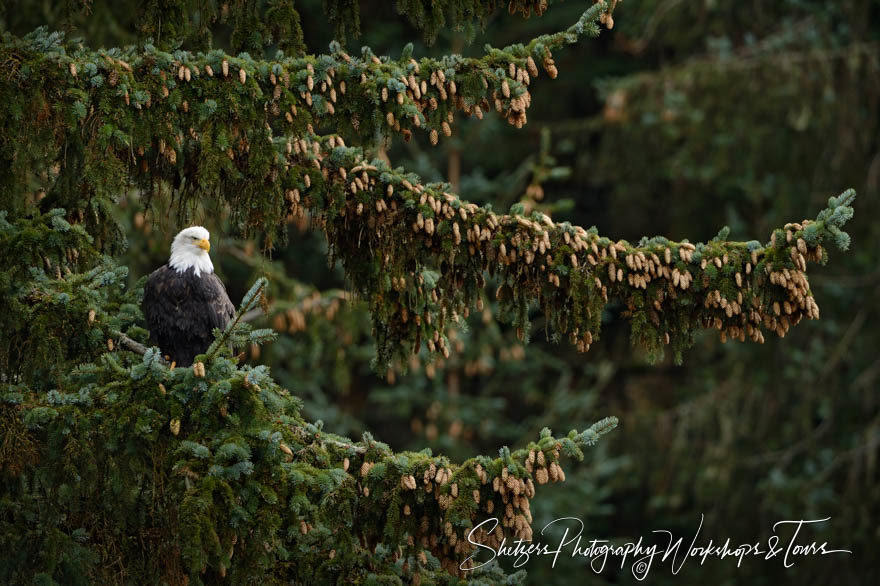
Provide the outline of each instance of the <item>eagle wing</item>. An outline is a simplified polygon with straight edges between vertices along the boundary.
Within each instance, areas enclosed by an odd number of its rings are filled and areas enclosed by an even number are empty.
[[[235,308],[228,296],[224,284],[214,273],[210,273],[201,277],[205,291],[205,298],[210,308],[208,315],[213,327],[224,329],[235,314]]]

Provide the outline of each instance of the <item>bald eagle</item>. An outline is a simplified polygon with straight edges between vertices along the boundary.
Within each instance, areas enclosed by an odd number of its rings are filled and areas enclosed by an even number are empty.
[[[213,328],[224,329],[233,316],[235,311],[222,282],[215,274],[209,254],[210,247],[209,232],[202,226],[193,226],[178,232],[171,245],[171,255],[168,263],[153,271],[146,282],[142,306],[151,335],[151,343],[158,345],[162,353],[179,366],[188,366],[192,364],[195,356],[206,351],[213,340]]]

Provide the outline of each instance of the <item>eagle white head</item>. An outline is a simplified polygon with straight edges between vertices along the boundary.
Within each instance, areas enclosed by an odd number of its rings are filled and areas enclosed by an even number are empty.
[[[209,256],[210,244],[208,230],[201,226],[191,226],[179,232],[172,241],[171,248],[171,254],[168,265],[180,274],[193,267],[195,276],[200,277],[202,272],[209,274],[215,269]]]

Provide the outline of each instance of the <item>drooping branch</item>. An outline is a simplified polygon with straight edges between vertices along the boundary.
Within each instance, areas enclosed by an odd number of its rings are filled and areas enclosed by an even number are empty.
[[[483,27],[490,17],[506,4],[507,11],[512,15],[518,14],[527,19],[533,14],[540,17],[555,0],[509,0],[505,3],[494,0],[433,0],[427,3],[422,0],[396,0],[396,6],[399,14],[406,16],[411,25],[422,32],[427,43],[432,44],[441,30],[448,28],[465,31],[471,39],[477,29]],[[360,28],[360,16],[357,9],[351,10],[346,0],[325,0],[325,9],[330,23],[336,31],[336,38],[343,39],[348,36],[358,37]],[[611,0],[609,10],[609,20],[611,11],[618,0]],[[613,19],[607,22],[610,29],[613,25]]]
[[[370,302],[381,365],[426,343],[433,352],[449,352],[444,330],[481,303],[486,272],[500,279],[497,298],[524,338],[527,334],[529,305],[537,302],[555,334],[566,337],[586,351],[599,331],[602,311],[610,299],[620,299],[633,323],[633,339],[657,353],[670,344],[678,359],[700,327],[720,329],[723,338],[763,340],[762,328],[782,335],[803,318],[819,316],[806,277],[806,260],[825,260],[823,241],[829,238],[847,244],[840,227],[852,216],[851,194],[832,199],[818,219],[776,229],[769,243],[726,241],[726,235],[698,245],[655,237],[634,245],[600,236],[595,230],[555,223],[544,215],[499,214],[463,201],[442,185],[422,185],[417,177],[378,161],[368,162],[360,149],[347,147],[340,135],[317,136],[313,125],[330,125],[368,145],[377,128],[405,133],[416,127],[428,128],[432,139],[447,131],[453,109],[479,114],[490,99],[515,125],[524,121],[535,57],[553,74],[555,69],[548,52],[593,31],[603,9],[597,4],[569,30],[501,50],[490,49],[480,60],[451,56],[438,60],[382,60],[368,53],[356,60],[338,50],[332,55],[260,63],[244,56],[170,54],[151,49],[97,53],[81,50],[69,55],[57,39],[36,37],[21,41],[7,40],[4,50],[16,55],[18,62],[5,83],[25,98],[6,105],[0,113],[17,140],[4,142],[2,151],[13,164],[12,187],[21,188],[31,176],[29,153],[38,141],[53,141],[60,171],[48,198],[61,208],[70,181],[108,203],[131,179],[148,193],[171,191],[171,205],[185,211],[192,200],[223,202],[245,226],[271,232],[307,209],[328,237],[333,255],[342,261],[357,293]],[[84,144],[81,164],[72,164],[66,141]],[[73,118],[73,134],[39,132],[66,125]],[[44,51],[36,62],[29,57],[36,44]],[[31,90],[36,75],[41,76],[36,101]],[[42,79],[56,80],[58,86],[46,91]]]
[[[611,297],[622,300],[633,325],[633,339],[656,352],[670,343],[678,356],[690,343],[698,327],[720,329],[722,338],[763,342],[763,328],[782,336],[804,317],[818,318],[819,312],[806,278],[807,260],[825,262],[823,243],[830,239],[845,250],[850,240],[840,229],[852,215],[853,190],[829,199],[829,207],[814,220],[788,224],[772,233],[769,243],[727,241],[726,229],[708,243],[674,242],[662,237],[646,238],[636,245],[600,236],[595,229],[555,223],[543,214],[521,215],[516,205],[510,214],[497,214],[469,203],[444,190],[445,185],[422,185],[415,177],[387,167],[382,161],[364,162],[356,149],[333,148],[328,160],[318,157],[322,170],[312,188],[287,192],[293,214],[312,209],[358,292],[370,301],[381,352],[411,345],[414,351],[424,339],[431,350],[448,353],[443,330],[475,305],[480,306],[485,272],[496,276],[501,284],[495,294],[524,337],[528,324],[528,305],[537,302],[556,334],[565,335],[584,352],[599,331],[601,312]],[[370,251],[371,260],[363,261],[364,250]],[[343,152],[355,158],[345,162]]]
[[[372,548],[379,543],[398,544],[404,557],[412,557],[415,573],[431,566],[425,557],[426,550],[439,559],[445,572],[464,577],[465,559],[475,548],[467,538],[477,523],[494,516],[500,522],[492,532],[478,531],[472,536],[486,546],[496,547],[506,538],[530,540],[532,535],[530,503],[539,485],[566,480],[561,458],[584,459],[584,450],[616,427],[618,419],[608,416],[580,432],[573,430],[563,437],[554,437],[548,428],[543,429],[538,440],[517,451],[503,446],[498,457],[477,456],[459,464],[429,451],[396,453],[367,433],[359,443],[330,433],[297,417],[273,415],[273,432],[260,435],[260,448],[266,456],[259,466],[277,466],[276,474],[293,477],[305,471],[325,479],[324,498],[301,502],[295,510],[301,533],[306,536],[319,523],[334,533],[357,518],[356,528],[363,547]],[[228,417],[228,403],[240,407],[252,402],[279,403],[290,399],[287,390],[279,389],[264,370],[232,367],[224,356],[186,368],[171,369],[159,356],[119,332],[114,332],[121,346],[145,357],[128,371],[115,364],[114,377],[142,381],[152,376],[162,397],[179,395],[202,403],[199,412],[208,417]],[[185,476],[194,487],[203,478],[219,475],[222,468],[206,460],[206,452],[191,440],[187,446],[203,450],[176,463],[176,473]],[[168,423],[174,436],[189,431],[179,418]],[[78,374],[95,378],[96,365],[85,365]],[[344,546],[342,541],[320,545],[328,550]],[[215,393],[220,386],[225,389],[219,405]],[[193,386],[207,390],[193,395]]]
[[[482,58],[465,58],[459,55],[415,61],[407,47],[399,59],[378,58],[366,47],[360,57],[349,56],[336,44],[331,54],[260,61],[243,54],[165,52],[153,46],[95,51],[65,43],[62,35],[39,30],[21,40],[4,34],[0,59],[9,65],[0,80],[0,88],[10,99],[0,106],[0,120],[9,131],[0,140],[0,157],[8,161],[11,172],[0,178],[0,191],[18,206],[36,190],[48,194],[43,203],[68,210],[70,219],[82,218],[95,227],[109,223],[116,195],[136,185],[149,196],[169,195],[181,216],[212,197],[228,205],[235,221],[247,229],[272,230],[283,220],[279,174],[287,170],[288,156],[317,128],[332,130],[354,145],[369,146],[394,133],[408,138],[415,129],[423,129],[433,142],[453,132],[456,112],[480,117],[493,107],[514,125],[524,125],[530,101],[529,87],[541,64],[552,78],[557,74],[551,51],[598,32],[597,20],[605,14],[606,5],[598,4],[587,10],[570,29],[500,49],[488,48]],[[121,230],[100,235],[109,245],[121,240]],[[88,193],[93,205],[87,215],[81,205],[80,193]]]
[[[211,49],[216,23],[229,28],[228,37],[232,52],[248,51],[261,52],[274,45],[289,53],[304,53],[305,49],[300,13],[296,0],[258,0],[217,3],[188,0],[170,4],[165,0],[142,0],[130,15],[113,14],[113,19],[124,28],[135,29],[141,38],[149,38],[162,47],[171,47],[181,43],[203,49]],[[463,30],[471,41],[493,15],[504,10],[527,19],[533,15],[541,17],[551,5],[561,3],[553,0],[438,0],[395,0],[397,12],[406,18],[412,27],[421,33],[425,42],[432,45],[441,29]],[[335,38],[341,42],[361,36],[361,2],[349,0],[323,0],[324,12]],[[83,19],[96,17],[102,22],[108,19],[106,13],[112,10],[113,2],[65,0],[54,9],[70,18],[76,15]],[[0,14],[9,20],[17,15],[0,6]],[[618,0],[610,0],[608,10],[608,18]],[[606,23],[611,29],[613,19]]]
[[[298,134],[310,124],[320,124],[363,139],[371,137],[377,128],[385,134],[392,130],[408,136],[414,128],[449,134],[455,111],[479,115],[493,107],[518,127],[525,123],[530,98],[527,87],[538,72],[539,62],[551,77],[558,75],[551,52],[599,33],[597,22],[608,10],[603,2],[588,9],[573,26],[562,32],[542,35],[528,42],[498,49],[487,46],[484,57],[468,58],[457,55],[415,60],[409,44],[399,59],[376,56],[365,46],[360,57],[348,55],[337,43],[331,44],[331,54],[281,58],[276,61],[255,60],[245,52],[233,57],[216,50],[208,53],[164,52],[151,45],[96,51],[64,45],[62,36],[39,31],[20,40],[6,36],[2,52],[15,57],[6,78],[20,87],[45,80],[52,87],[46,98],[54,101],[64,97],[80,120],[90,117],[89,105],[116,106],[122,101],[129,110],[154,112],[148,119],[164,115],[180,126],[213,119],[246,121],[241,106],[259,103],[271,116],[263,116],[279,134]],[[170,131],[159,154],[184,148],[183,141],[199,138],[186,131],[175,147],[176,129]],[[263,125],[250,129],[242,125],[241,133],[263,133]],[[131,149],[145,147],[135,134]]]

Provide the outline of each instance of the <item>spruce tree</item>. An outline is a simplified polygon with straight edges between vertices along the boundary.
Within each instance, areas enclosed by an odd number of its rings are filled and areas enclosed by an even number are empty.
[[[236,318],[193,368],[172,368],[148,342],[138,306],[140,287],[126,287],[127,269],[116,262],[129,241],[117,208],[121,197],[134,193],[153,215],[174,214],[183,222],[207,211],[224,215],[239,234],[259,237],[265,251],[289,242],[291,225],[304,221],[327,238],[330,259],[341,264],[352,290],[369,308],[377,371],[385,372],[420,352],[449,359],[468,313],[493,302],[523,340],[530,334],[530,307],[538,307],[552,335],[586,352],[598,334],[608,300],[619,300],[632,324],[632,340],[659,359],[667,346],[679,362],[699,329],[717,329],[723,339],[759,342],[820,314],[806,278],[807,262],[825,262],[829,243],[846,250],[850,241],[841,226],[852,217],[853,191],[832,198],[815,219],[784,224],[764,241],[731,242],[725,229],[709,242],[696,244],[654,236],[630,244],[514,204],[506,214],[468,202],[445,183],[428,183],[382,156],[390,143],[422,133],[433,146],[456,133],[458,118],[498,114],[516,129],[526,125],[532,86],[558,76],[553,54],[613,26],[612,2],[592,5],[569,29],[470,57],[415,58],[412,45],[393,58],[343,46],[361,30],[357,3],[327,1],[324,8],[338,38],[324,55],[308,53],[294,3],[266,1],[207,8],[197,3],[146,2],[131,46],[103,49],[45,28],[21,36],[3,33],[0,243],[2,418],[0,544],[8,554],[0,570],[4,581],[198,582],[453,581],[466,576],[492,583],[522,579],[521,573],[504,577],[498,568],[465,574],[459,565],[471,549],[465,537],[476,522],[494,514],[505,522],[493,535],[478,536],[486,544],[530,536],[535,486],[564,480],[562,456],[578,458],[617,422],[613,417],[556,438],[547,428],[527,446],[457,463],[428,451],[395,453],[368,433],[355,442],[304,419],[296,388],[283,389],[262,365],[246,364],[228,348],[253,350],[276,334],[248,323],[284,289],[289,304],[276,303],[275,330],[292,328],[305,297],[330,307],[340,294],[303,291],[277,266],[261,264],[269,279],[258,279],[243,298]],[[444,27],[456,27],[471,37],[495,10],[495,2],[400,2],[397,7],[428,42]],[[94,19],[108,7],[70,2],[64,7],[77,18]],[[510,2],[510,12],[542,15],[548,2]],[[213,48],[212,24],[228,27],[230,52]]]

